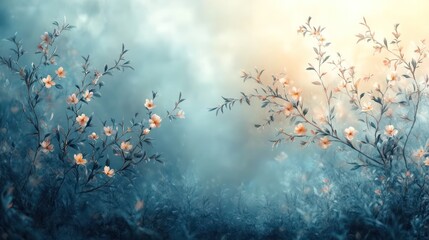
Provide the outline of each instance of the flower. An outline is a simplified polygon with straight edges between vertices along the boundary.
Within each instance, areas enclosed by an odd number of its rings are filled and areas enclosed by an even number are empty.
[[[88,90],[86,90],[83,95],[83,98],[86,99],[84,100],[88,102],[92,100],[91,99],[93,96],[93,92]]]
[[[79,125],[83,127],[86,126],[89,120],[89,117],[84,114],[82,114],[76,117],[76,121]]]
[[[414,154],[414,157],[418,159],[422,158],[425,154],[426,153],[424,149],[423,148],[419,148]]]
[[[74,154],[75,163],[78,165],[85,165],[87,162],[87,160],[83,158],[83,157],[82,153],[77,153],[79,154]]]
[[[287,77],[283,77],[278,79],[279,83],[286,87],[288,87],[290,83],[290,79]]]
[[[129,141],[124,141],[126,142],[122,142],[120,146],[121,149],[125,152],[127,152],[131,150],[133,146],[134,145],[131,145]]]
[[[425,161],[424,162],[425,166],[429,166],[429,157],[426,157]]]
[[[302,123],[298,123],[300,124],[296,125],[294,130],[295,134],[300,135],[305,135],[305,134],[307,130],[303,124]]]
[[[185,117],[185,112],[183,110],[179,110],[177,114],[176,115],[177,118],[184,119]]]
[[[400,80],[400,76],[394,71],[393,71],[387,75],[387,79],[389,82],[393,82],[398,81]]]
[[[68,96],[67,101],[68,104],[77,104],[79,101],[75,93],[71,94],[73,95]]]
[[[94,132],[92,132],[89,136],[88,134],[88,138],[95,141],[96,140],[100,137]]]
[[[47,77],[42,79],[42,81],[45,85],[45,87],[49,89],[50,88],[56,84],[52,79],[50,75],[47,75]]]
[[[64,67],[59,67],[55,72],[59,78],[64,78],[66,77],[66,73],[63,68]]]
[[[377,189],[373,191],[375,192],[374,193],[379,196],[380,196],[382,192],[381,193],[381,189]]]
[[[112,169],[108,166],[105,166],[104,168],[104,172],[103,170],[104,174],[105,174],[109,177],[113,177],[115,173],[114,169]]]
[[[366,102],[362,104],[362,111],[365,112],[372,111],[373,109],[372,103],[370,102]]]
[[[344,132],[345,136],[349,141],[353,140],[353,139],[356,135],[358,132],[354,127],[350,126],[350,127],[345,129]]]
[[[105,136],[106,135],[107,136],[111,136],[114,132],[112,128],[113,127],[108,126],[103,128]]]
[[[148,135],[150,133],[150,129],[146,128],[143,130],[143,134],[146,135]]]
[[[150,110],[156,107],[156,105],[154,104],[152,99],[146,99],[145,102],[144,106],[149,110]]]
[[[294,109],[293,104],[289,102],[286,102],[284,106],[283,111],[286,116],[290,116],[292,113]]]
[[[301,97],[301,94],[302,90],[298,88],[294,87],[290,90],[289,94],[291,95],[292,99],[296,100],[294,101],[299,101]]]
[[[157,114],[153,114],[151,117],[151,119],[149,119],[149,123],[151,128],[157,128],[157,127],[159,128],[161,124],[162,119]]]
[[[390,67],[391,63],[392,62],[388,59],[384,59],[383,62],[384,66],[389,67]]]
[[[46,153],[53,152],[54,148],[55,147],[51,144],[49,139],[45,139],[47,140],[42,141],[40,144],[43,152]]]
[[[393,125],[387,125],[385,128],[385,133],[384,131],[385,135],[386,135],[390,137],[392,137],[396,135],[397,135],[398,131]]]
[[[48,32],[46,32],[42,35],[40,36],[42,37],[40,37],[43,43],[49,44],[51,40],[51,39]]]
[[[319,144],[322,149],[326,149],[329,148],[330,144],[331,146],[331,142],[327,136],[326,136],[322,138],[321,138],[319,142]]]

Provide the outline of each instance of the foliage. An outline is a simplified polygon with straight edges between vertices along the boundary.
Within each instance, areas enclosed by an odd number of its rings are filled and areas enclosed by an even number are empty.
[[[383,196],[380,213],[375,216],[372,226],[376,232],[390,234],[377,236],[365,235],[363,239],[384,238],[393,238],[397,235],[382,228],[393,222],[408,230],[415,226],[415,219],[427,228],[429,212],[427,203],[429,196],[428,179],[429,155],[425,127],[419,124],[419,117],[426,112],[428,76],[421,67],[427,57],[428,52],[424,40],[417,44],[411,53],[403,48],[398,28],[399,24],[395,24],[391,39],[384,38],[379,40],[364,18],[361,24],[364,28],[364,33],[358,34],[358,42],[364,41],[372,45],[375,54],[386,54],[383,63],[388,72],[386,79],[374,79],[374,75],[360,75],[355,67],[347,64],[340,53],[331,54],[330,44],[324,36],[325,27],[314,26],[310,19],[298,29],[298,33],[313,40],[315,44],[313,48],[315,61],[308,63],[306,70],[314,74],[314,79],[308,83],[319,89],[323,100],[311,101],[310,94],[314,96],[313,87],[308,87],[304,90],[299,86],[293,85],[291,76],[284,72],[272,75],[271,80],[264,80],[263,75],[264,71],[256,69],[254,74],[243,71],[241,78],[245,81],[252,80],[257,87],[250,93],[241,92],[240,98],[223,98],[222,104],[209,110],[223,113],[225,109],[231,109],[237,102],[250,104],[258,99],[261,103],[261,108],[266,109],[267,118],[263,123],[255,124],[256,129],[274,125],[275,121],[283,123],[277,132],[276,138],[272,140],[274,148],[283,142],[293,142],[299,140],[302,146],[316,144],[325,151],[335,146],[339,149],[355,153],[354,157],[349,155],[343,159],[352,166],[351,170],[366,171],[372,173],[370,183],[366,183],[370,189],[375,189],[374,194]],[[419,238],[426,237],[424,228],[421,228],[415,232]],[[361,217],[353,216],[349,219],[360,221]],[[314,110],[316,106],[322,109],[318,112]],[[368,86],[369,81],[373,81],[373,86]],[[346,201],[334,197],[335,201]],[[351,204],[350,209],[357,207]],[[290,123],[285,125],[284,120]]]
[[[105,78],[119,71],[133,69],[126,57],[127,50],[123,44],[119,55],[111,65],[105,64],[102,70],[92,67],[89,55],[82,57],[81,74],[67,70],[73,65],[62,60],[59,55],[61,43],[60,37],[74,27],[66,23],[53,22],[54,30],[43,34],[34,55],[25,51],[21,40],[16,35],[6,40],[13,45],[10,56],[0,56],[0,64],[10,71],[10,84],[2,90],[2,108],[0,141],[2,148],[1,152],[0,175],[1,188],[0,227],[3,239],[40,239],[64,237],[64,229],[81,229],[85,225],[100,226],[101,234],[115,238],[125,237],[130,238],[138,236],[126,231],[120,232],[115,228],[103,226],[115,218],[119,219],[114,225],[129,226],[120,209],[130,204],[127,197],[133,194],[133,184],[140,171],[140,165],[151,161],[162,162],[162,156],[152,149],[151,131],[157,131],[161,126],[162,119],[156,112],[156,92],[152,92],[152,98],[145,101],[145,114],[136,113],[129,121],[104,120],[98,119],[95,113],[90,114],[90,104],[100,97]],[[184,118],[184,113],[178,105],[184,101],[181,94],[173,109],[167,112],[166,119]],[[108,215],[110,208],[118,208],[117,212]],[[75,230],[83,238],[88,232],[79,232]]]

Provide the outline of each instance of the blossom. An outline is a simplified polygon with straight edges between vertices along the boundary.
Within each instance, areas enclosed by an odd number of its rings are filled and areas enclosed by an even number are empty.
[[[79,101],[75,93],[73,93],[73,94],[67,97],[67,103],[70,104],[77,104]]]
[[[358,132],[354,127],[351,126],[349,127],[344,130],[345,137],[350,141],[353,140],[353,139],[356,135]]]
[[[362,104],[362,111],[365,112],[372,111],[373,109],[372,103],[370,102],[366,102]]]
[[[105,174],[109,177],[113,177],[115,173],[114,169],[112,169],[108,166],[105,166],[104,168],[104,172],[103,170],[104,174]]]
[[[42,35],[40,36],[42,37],[40,37],[43,43],[49,44],[51,40],[51,39],[48,32],[46,32]]]
[[[107,136],[111,136],[114,132],[112,128],[113,127],[107,126],[106,126],[102,129],[104,130],[104,134]]]
[[[382,192],[381,193],[381,189],[377,189],[373,191],[375,192],[374,193],[379,196],[380,196]]]
[[[373,84],[373,86],[376,91],[380,91],[381,89],[381,85],[380,84],[376,82],[376,83]]]
[[[391,61],[388,59],[384,59],[383,62],[384,66],[389,67],[390,67]]]
[[[304,26],[299,26],[298,31],[297,29],[297,33],[304,33],[306,29],[305,30]]]
[[[292,99],[296,100],[294,101],[299,101],[301,97],[302,90],[298,88],[294,87],[289,91],[290,96],[291,94]]]
[[[54,147],[51,143],[49,139],[45,139],[47,140],[42,141],[40,144],[43,152],[46,153],[53,152],[54,148]]]
[[[322,149],[326,149],[329,148],[330,144],[331,146],[331,142],[327,136],[326,136],[322,138],[321,138],[319,142],[319,144]]]
[[[305,134],[307,130],[303,124],[302,123],[298,123],[300,124],[296,125],[294,130],[295,134],[300,135],[305,135]]]
[[[414,157],[418,159],[422,158],[425,154],[426,153],[424,149],[423,148],[419,148],[415,153],[414,151]]]
[[[389,82],[393,82],[397,81],[396,82],[400,80],[400,76],[394,71],[393,71],[387,75],[387,79]]]
[[[146,128],[143,130],[143,134],[146,135],[148,135],[150,133],[150,129]]]
[[[92,132],[89,136],[88,134],[88,138],[95,141],[96,140],[100,137],[94,132]]]
[[[89,117],[84,114],[82,114],[76,117],[76,121],[79,125],[83,127],[86,126],[89,120]]]
[[[155,128],[160,127],[162,119],[157,114],[153,114],[151,117],[151,119],[149,119],[149,123],[151,128]]]
[[[279,83],[286,87],[289,86],[290,82],[290,81],[289,77],[286,77],[287,76],[278,79]]]
[[[93,92],[88,90],[86,90],[83,95],[83,98],[86,99],[84,100],[88,102],[92,100],[91,99],[93,96]]]
[[[293,104],[289,102],[286,102],[284,106],[283,111],[286,116],[290,116],[294,109]]]
[[[64,78],[66,77],[66,73],[63,68],[64,67],[59,67],[55,72],[59,78]]]
[[[154,104],[152,99],[146,99],[145,102],[144,106],[149,110],[150,110],[156,107],[156,105]]]
[[[429,157],[426,157],[426,159],[424,161],[425,166],[429,166]]]
[[[75,163],[78,165],[85,165],[87,162],[87,160],[83,158],[83,157],[82,153],[77,153],[79,154],[74,154]]]
[[[127,152],[131,150],[133,146],[134,145],[131,145],[129,141],[124,141],[126,142],[122,142],[120,146],[121,149],[125,152]]]
[[[50,75],[47,75],[47,77],[42,79],[42,81],[45,85],[45,87],[49,89],[50,88],[56,84],[52,79]]]
[[[398,131],[393,125],[387,125],[385,128],[385,133],[384,131],[385,135],[386,135],[390,137],[392,137],[396,135],[397,135]]]
[[[177,114],[176,113],[176,117],[181,118],[179,119],[184,119],[185,117],[185,112],[183,110],[179,110]]]

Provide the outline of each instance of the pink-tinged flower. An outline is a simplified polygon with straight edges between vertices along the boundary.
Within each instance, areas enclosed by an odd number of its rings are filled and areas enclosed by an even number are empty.
[[[396,82],[400,80],[400,76],[394,71],[393,71],[387,75],[387,80],[390,82]]]
[[[290,78],[286,76],[284,77],[278,79],[280,80],[278,80],[280,84],[281,84],[285,87],[288,87],[290,83]]]
[[[92,100],[91,99],[93,96],[93,92],[92,92],[88,90],[86,90],[83,95],[83,97],[87,103],[88,102]]]
[[[151,117],[151,119],[149,119],[149,123],[151,128],[159,128],[161,124],[162,119],[157,114],[153,114]]]
[[[423,148],[419,148],[415,153],[414,151],[414,157],[418,159],[421,159],[426,153],[424,149]]]
[[[79,100],[74,92],[73,94],[67,97],[67,103],[70,104],[76,104],[80,101]]]
[[[429,166],[429,157],[426,157],[424,161],[425,166]]]
[[[293,100],[298,101],[300,100],[302,91],[301,89],[294,87],[289,91],[289,93],[291,96]]]
[[[297,33],[304,33],[306,29],[305,30],[304,26],[299,26],[298,31],[297,29]]]
[[[362,111],[365,112],[372,111],[373,109],[372,103],[370,102],[366,102],[362,104]]]
[[[156,107],[155,104],[154,104],[152,99],[146,99],[145,102],[144,106],[148,109],[150,110]]]
[[[75,163],[78,165],[85,165],[87,162],[87,160],[83,158],[83,157],[82,153],[77,153],[79,154],[74,154]]]
[[[379,196],[381,196],[381,192],[382,194],[381,189],[376,189],[375,191],[374,189],[374,193]]]
[[[128,152],[132,149],[133,145],[131,145],[129,141],[124,141],[126,142],[122,142],[120,146],[121,148],[124,152]]]
[[[47,75],[47,77],[42,79],[43,84],[44,82],[45,87],[49,89],[50,88],[56,84],[52,79],[50,75]]]
[[[59,67],[55,72],[59,78],[64,78],[66,77],[66,73],[63,68],[64,67]]]
[[[43,152],[46,153],[53,152],[54,148],[54,147],[51,143],[49,139],[45,139],[47,140],[42,141],[40,144]]]
[[[88,134],[88,138],[95,141],[96,140],[100,137],[94,132],[92,132],[89,136]]]
[[[38,44],[37,46],[37,50],[38,52],[42,52],[44,49],[43,45],[42,44]]]
[[[383,62],[384,66],[389,67],[390,67],[391,63],[392,62],[388,59],[384,59]]]
[[[48,32],[46,32],[42,35],[40,36],[42,37],[40,37],[43,43],[49,44],[51,40],[51,39]]]
[[[351,126],[347,128],[344,131],[345,137],[350,141],[352,141],[358,132],[354,127]]]
[[[144,205],[144,204],[143,200],[138,200],[135,204],[135,211],[139,211],[139,210],[143,209]]]
[[[112,128],[113,127],[107,126],[103,128],[104,132],[105,135],[108,136],[112,136],[110,135],[114,134],[114,132]]]
[[[84,114],[82,114],[76,117],[76,121],[79,125],[83,127],[86,126],[89,120],[89,117]]]
[[[322,138],[321,138],[319,142],[319,144],[322,149],[326,149],[330,147],[331,143],[331,142],[327,136],[326,136]]]
[[[386,135],[390,137],[395,137],[393,136],[397,135],[398,131],[393,125],[387,125],[385,128],[385,133],[384,131],[385,135]]]
[[[150,133],[150,129],[146,128],[143,130],[143,134],[146,135],[148,135]]]
[[[113,177],[115,173],[114,169],[112,169],[108,166],[105,166],[104,168],[104,172],[103,170],[104,174],[105,174],[109,177]]]
[[[299,123],[299,124],[295,126],[294,130],[295,134],[300,135],[300,136],[305,135],[307,130],[303,124],[301,123]]]
[[[283,111],[286,116],[290,116],[294,110],[293,104],[289,102],[286,102],[284,105]]]
[[[177,114],[176,113],[176,117],[181,119],[185,119],[185,112],[183,110],[179,110]]]
[[[49,60],[50,64],[54,65],[55,63],[56,65],[56,61],[54,57],[51,57]]]

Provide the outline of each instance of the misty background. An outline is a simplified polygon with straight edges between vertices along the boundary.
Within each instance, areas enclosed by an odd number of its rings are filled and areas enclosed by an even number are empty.
[[[99,119],[107,119],[112,116],[118,119],[130,117],[136,112],[144,112],[144,100],[151,97],[151,90],[159,92],[156,110],[171,108],[181,91],[186,100],[182,106],[186,114],[186,119],[169,123],[165,118],[160,129],[154,132],[156,150],[164,154],[165,166],[157,165],[158,170],[178,168],[185,172],[189,171],[199,179],[211,181],[215,179],[226,184],[239,185],[243,183],[276,187],[284,183],[289,169],[299,167],[310,169],[318,165],[316,160],[324,157],[327,153],[312,147],[303,149],[296,144],[284,145],[272,149],[269,140],[273,138],[276,129],[256,130],[252,125],[263,120],[264,116],[257,103],[252,106],[237,106],[233,111],[217,116],[207,110],[221,103],[221,96],[231,97],[239,95],[240,91],[251,91],[251,85],[243,84],[240,78],[240,70],[265,69],[267,78],[286,69],[294,81],[303,86],[312,81],[305,70],[308,60],[313,58],[311,43],[295,32],[311,15],[315,24],[327,26],[327,40],[333,42],[332,47],[352,63],[359,63],[356,67],[360,72],[384,76],[381,63],[383,56],[373,56],[371,47],[365,44],[355,45],[357,33],[363,31],[359,23],[364,16],[379,36],[389,35],[394,23],[401,23],[400,29],[404,34],[404,42],[411,39],[422,39],[429,35],[429,29],[421,19],[425,19],[427,7],[425,1],[413,1],[415,5],[399,1],[362,1],[355,3],[340,1],[325,1],[324,6],[317,1],[247,1],[243,0],[233,1],[158,1],[140,0],[118,1],[97,0],[51,1],[32,0],[26,1],[12,1],[2,0],[0,4],[0,20],[1,38],[6,38],[18,31],[18,37],[24,39],[24,46],[30,53],[40,40],[39,36],[52,28],[52,21],[62,21],[66,16],[67,22],[77,27],[63,35],[61,54],[64,58],[58,59],[58,66],[62,63],[72,64],[68,72],[80,72],[79,66],[80,56],[90,54],[93,65],[101,69],[105,63],[112,63],[119,53],[122,42],[129,50],[128,57],[136,71],[117,73],[114,77],[106,79],[106,85],[102,91],[103,97],[94,101],[91,109]],[[2,52],[10,47],[2,42],[0,48]]]

